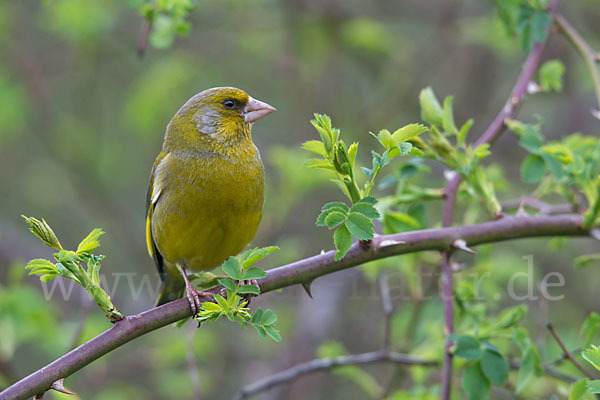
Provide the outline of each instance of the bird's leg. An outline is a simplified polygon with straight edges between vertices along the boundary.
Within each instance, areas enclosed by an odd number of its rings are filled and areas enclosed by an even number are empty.
[[[185,287],[186,295],[188,300],[194,317],[197,315],[201,308],[202,300],[199,298],[204,297],[213,297],[213,293],[208,292],[199,290],[190,282],[185,269],[183,266],[179,265],[179,269],[182,275],[185,282]]]

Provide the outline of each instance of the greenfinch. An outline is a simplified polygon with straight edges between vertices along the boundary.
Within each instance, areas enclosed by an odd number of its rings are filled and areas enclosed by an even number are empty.
[[[181,297],[185,289],[194,315],[199,309],[199,295],[204,294],[189,283],[186,271],[202,271],[211,269],[219,265],[230,256],[238,254],[253,238],[261,220],[264,197],[264,169],[259,152],[251,138],[251,126],[257,120],[275,111],[274,107],[252,98],[242,90],[231,87],[216,87],[196,94],[183,105],[168,124],[162,148],[153,165],[147,196],[146,234],[148,250],[156,264],[162,283],[157,306]]]

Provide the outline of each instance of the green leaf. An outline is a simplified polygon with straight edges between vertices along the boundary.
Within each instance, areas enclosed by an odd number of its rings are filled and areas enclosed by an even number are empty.
[[[562,163],[554,156],[542,151],[541,156],[544,160],[547,167],[550,171],[552,175],[556,178],[556,180],[560,182],[565,178],[565,174],[563,168]]]
[[[521,321],[527,313],[528,309],[527,305],[521,304],[521,305],[503,310],[499,316],[495,324],[495,328],[503,330],[513,327]]]
[[[419,98],[421,110],[421,116],[422,120],[432,125],[442,126],[442,108],[433,91],[431,87],[427,87],[420,92]]]
[[[587,388],[588,380],[586,379],[581,379],[573,384],[571,388],[570,393],[568,400],[583,400],[587,392]]]
[[[252,267],[245,271],[244,271],[242,280],[243,279],[248,280],[265,278],[267,275],[266,271],[261,268],[256,267]]]
[[[357,202],[358,203],[365,203],[373,205],[374,205],[379,201],[374,197],[370,196],[366,196]]]
[[[470,129],[474,123],[474,119],[469,119],[462,125],[457,135],[457,143],[463,147],[466,147],[466,138],[468,133]]]
[[[351,207],[350,212],[355,212],[363,215],[371,219],[379,218],[380,216],[379,212],[377,210],[372,204],[365,202],[359,202],[357,203]]]
[[[427,127],[421,124],[416,123],[412,123],[404,126],[405,127],[400,128],[394,132],[391,136],[395,141],[399,143],[407,141],[428,131]]]
[[[462,380],[462,387],[470,400],[482,400],[487,399],[490,393],[490,382],[481,370],[479,361],[469,365],[465,370]]]
[[[328,157],[328,155],[324,146],[323,142],[315,140],[311,140],[302,144],[302,148],[305,150],[313,152],[326,158]]]
[[[62,250],[62,247],[57,237],[53,231],[43,218],[41,221],[40,221],[32,217],[28,217],[21,215],[29,226],[30,231],[41,240],[48,246],[54,249],[58,250]]]
[[[256,248],[248,250],[239,256],[239,260],[243,269],[246,269],[260,260],[280,249],[276,246],[267,246],[269,247]]]
[[[265,328],[262,326],[258,325],[254,325],[254,326],[258,333],[262,338],[266,338],[267,334]]]
[[[329,160],[319,159],[309,159],[305,160],[304,165],[307,168],[318,168],[325,169],[333,171],[335,171],[335,169],[331,162]]]
[[[481,368],[485,376],[493,383],[497,385],[501,385],[508,379],[509,365],[505,358],[499,352],[488,349],[485,349],[481,358]]]
[[[334,233],[334,244],[337,250],[334,258],[336,262],[337,261],[344,257],[350,248],[352,244],[352,236],[349,231],[345,225],[341,225]]]
[[[260,288],[256,285],[251,284],[249,285],[243,285],[238,288],[237,293],[244,294],[250,294],[259,295],[260,293]]]
[[[268,336],[276,342],[278,343],[281,341],[281,337],[279,331],[272,325],[266,325],[268,326],[264,326],[264,328]]]
[[[104,233],[100,228],[96,228],[91,231],[89,235],[81,241],[77,248],[76,253],[78,256],[87,255],[91,254],[99,245],[98,238]]]
[[[600,315],[594,312],[592,312],[584,322],[581,327],[580,331],[580,335],[584,337],[584,342],[582,345],[583,348],[587,348],[592,342],[596,335],[597,335],[600,328]]]
[[[254,314],[252,318],[252,323],[260,323],[264,310],[260,307],[256,309]]]
[[[203,302],[201,305],[202,309],[209,311],[214,311],[219,312],[223,311],[223,310],[220,305],[212,302]]]
[[[590,381],[587,385],[587,389],[588,389],[590,393],[595,394],[600,394],[600,380],[592,380],[594,381]]]
[[[542,157],[538,155],[534,154],[529,154],[525,159],[521,167],[521,178],[523,182],[531,183],[535,183],[540,181],[545,175],[547,170],[546,167],[546,163]]]
[[[215,294],[214,298],[222,310],[225,311],[229,310],[229,306],[226,299],[222,296],[218,294]]]
[[[539,71],[540,84],[541,88],[545,91],[551,91],[553,90],[558,92],[562,91],[563,85],[563,75],[565,71],[565,66],[561,61],[557,60],[550,60],[543,64]]]
[[[540,359],[536,347],[532,344],[527,331],[523,328],[516,328],[513,332],[513,340],[519,347],[521,351],[521,355],[520,366],[518,375],[516,393],[520,393],[528,384],[534,376],[539,376],[542,372],[540,364]]]
[[[532,37],[533,41],[538,42],[543,42],[546,38],[548,28],[552,22],[552,18],[548,12],[544,11],[536,11],[531,19],[531,29]]]
[[[334,211],[327,215],[324,221],[325,225],[330,229],[332,229],[342,223],[346,220],[346,215],[341,213],[342,212]]]
[[[349,159],[351,168],[352,170],[354,168],[357,152],[358,148],[358,144],[357,142],[353,142],[349,147],[347,152],[348,154]]]
[[[584,359],[589,362],[592,366],[598,370],[600,370],[600,348],[594,345],[590,345],[590,348],[584,350],[581,354]]]
[[[466,360],[477,360],[482,357],[482,352],[479,340],[471,335],[456,334],[452,334],[448,338],[454,342],[454,350],[453,352],[454,356],[462,358]]]
[[[347,205],[341,202],[332,202],[325,204],[321,209],[321,211],[325,211],[329,210],[333,208],[341,208],[346,214],[349,210],[349,209]]]
[[[237,258],[231,256],[223,263],[222,268],[224,272],[234,280],[242,280],[242,268]]]
[[[378,133],[377,138],[380,143],[386,150],[390,151],[395,148],[396,148],[397,144],[397,141],[393,138],[391,134],[387,129],[383,129]]]
[[[271,310],[270,309],[266,309],[263,313],[260,321],[261,325],[271,325],[275,323],[276,322],[278,318],[276,314]]]
[[[443,103],[442,126],[445,131],[451,134],[457,134],[458,130],[455,124],[454,119],[452,105],[453,100],[453,96],[447,96]]]
[[[222,279],[218,279],[218,283],[223,286],[227,289],[233,291],[235,290],[236,286],[236,285],[231,278],[226,278]]]
[[[364,215],[355,212],[351,212],[348,216],[345,222],[345,225],[349,232],[355,237],[360,240],[369,240],[373,238],[374,234],[373,225],[373,221],[369,218]]]

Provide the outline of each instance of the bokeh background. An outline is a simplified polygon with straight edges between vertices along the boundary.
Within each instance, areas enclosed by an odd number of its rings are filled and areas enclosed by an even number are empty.
[[[37,277],[27,277],[23,265],[30,258],[51,257],[51,252],[29,233],[20,214],[46,218],[65,246],[75,246],[93,227],[102,227],[103,274],[116,306],[129,315],[152,307],[158,279],[144,243],[144,202],[149,174],[169,119],[187,99],[204,88],[235,85],[279,110],[255,125],[253,137],[265,160],[267,180],[265,215],[252,246],[278,245],[281,249],[261,264],[268,269],[333,247],[330,231],[313,225],[322,203],[343,198],[324,173],[304,169],[300,143],[317,137],[309,122],[314,112],[329,114],[347,142],[360,141],[359,158],[365,166],[378,143],[368,133],[419,121],[418,93],[431,85],[439,96],[453,95],[457,122],[475,118],[471,139],[480,134],[503,105],[526,57],[517,40],[506,34],[490,1],[284,0],[200,0],[189,16],[191,31],[164,48],[149,46],[143,59],[137,56],[136,47],[143,20],[134,8],[124,1],[0,1],[0,387],[6,386],[109,327],[109,323],[76,287],[66,302],[53,282],[43,288]],[[195,324],[164,328],[128,344],[67,379],[67,386],[86,399],[193,399],[195,386],[206,399],[230,399],[243,385],[319,355],[377,350],[383,341],[384,316],[376,277],[383,266],[388,268],[394,304],[399,307],[391,322],[395,349],[439,358],[442,332],[441,309],[435,276],[420,285],[418,271],[437,272],[437,254],[396,258],[322,278],[314,282],[312,301],[297,287],[257,298],[252,305],[272,307],[277,313],[283,340],[279,345],[223,320],[195,330]],[[574,240],[561,247],[540,239],[482,248],[477,256],[459,258],[474,271],[490,272],[485,301],[494,309],[516,304],[504,292],[511,273],[528,270],[523,256],[534,255],[535,286],[548,271],[562,272],[566,285],[551,294],[565,296],[562,301],[530,301],[527,322],[548,360],[561,354],[542,328],[548,320],[555,323],[568,343],[577,339],[577,327],[591,310],[598,311],[597,290],[600,280],[593,269],[573,271],[572,257],[595,247],[590,241]],[[554,36],[544,54],[544,59],[560,58],[566,65],[564,93],[531,95],[522,108],[518,118],[529,123],[542,116],[545,136],[552,138],[574,132],[598,134],[599,123],[588,112],[594,101],[589,77],[580,58],[562,37]],[[400,389],[419,388],[435,394],[439,376],[435,370],[397,368],[380,365],[363,369],[375,380],[359,385],[339,375],[316,374],[255,397],[262,399],[349,399],[382,398]],[[519,166],[525,154],[509,132],[497,144],[489,162],[505,168],[496,178],[502,201],[531,193],[534,187],[520,183]],[[561,8],[596,49],[600,48],[600,4],[597,0],[565,1]],[[432,172],[416,182],[439,188],[445,184],[441,167],[431,163]],[[550,379],[525,398],[540,398],[560,390]],[[427,207],[427,226],[439,226],[440,204],[435,202]],[[466,213],[466,220],[485,220],[487,215]],[[500,389],[494,389],[493,398],[511,398]],[[394,192],[390,186],[377,195]]]

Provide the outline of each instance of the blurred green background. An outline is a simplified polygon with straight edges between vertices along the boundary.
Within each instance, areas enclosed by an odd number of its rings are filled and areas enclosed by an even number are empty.
[[[472,140],[483,131],[507,99],[525,57],[516,39],[506,35],[490,1],[284,0],[200,0],[189,16],[191,31],[162,50],[150,45],[142,59],[135,51],[143,19],[126,1],[11,0],[0,4],[0,388],[10,384],[111,325],[76,287],[68,301],[63,301],[57,279],[43,288],[37,277],[27,277],[22,265],[31,258],[50,257],[52,253],[29,233],[20,214],[46,218],[65,246],[72,247],[94,227],[104,228],[101,252],[107,256],[101,268],[116,306],[129,315],[152,307],[158,278],[144,245],[144,207],[148,176],[169,119],[190,96],[212,86],[237,86],[279,110],[255,125],[253,136],[266,164],[267,188],[264,218],[252,246],[278,245],[282,248],[261,265],[270,268],[332,248],[331,233],[313,225],[322,203],[342,198],[323,173],[301,167],[306,156],[299,148],[302,142],[316,137],[310,121],[314,112],[329,114],[347,142],[360,141],[359,156],[366,163],[377,143],[368,133],[419,121],[418,94],[423,87],[432,86],[440,97],[453,94],[457,122],[473,117]],[[67,379],[67,386],[86,399],[178,399],[194,397],[190,374],[198,377],[200,391],[206,399],[228,399],[245,384],[316,356],[318,347],[332,339],[353,353],[379,349],[383,338],[383,312],[375,277],[380,266],[391,266],[392,297],[399,310],[392,322],[396,349],[439,358],[442,331],[441,308],[434,279],[423,289],[426,299],[415,301],[417,270],[437,271],[437,254],[423,257],[406,256],[324,277],[314,283],[312,301],[297,287],[260,297],[252,306],[269,306],[277,312],[283,340],[280,344],[260,339],[254,332],[223,321],[197,329],[191,323],[180,329],[167,327],[128,344]],[[551,270],[563,273],[567,285],[551,294],[566,296],[560,302],[531,301],[528,322],[549,359],[560,354],[558,348],[548,341],[542,326],[551,318],[568,341],[577,339],[577,326],[597,305],[598,274],[592,269],[573,271],[572,257],[595,247],[590,241],[574,240],[554,251],[547,246],[548,240],[527,240],[480,250],[473,271],[492,272],[485,292],[493,310],[513,303],[502,290],[512,273],[526,270],[525,256],[533,253],[537,280]],[[573,132],[598,135],[599,123],[588,112],[594,101],[589,77],[579,57],[562,37],[554,36],[543,59],[561,58],[566,66],[564,93],[530,96],[518,116],[530,123],[538,113],[545,121],[544,133],[551,139]],[[262,399],[364,399],[373,395],[340,377],[318,373],[256,397]],[[519,183],[519,166],[525,154],[509,132],[496,145],[491,161],[506,168],[498,197],[506,201],[530,193],[533,187]],[[367,368],[387,393],[420,385],[435,394],[439,376],[435,370],[406,369],[380,365]],[[563,2],[563,10],[594,47],[600,49],[600,3],[596,0]],[[432,164],[433,174],[421,177],[427,186],[442,187],[445,183],[440,166]],[[550,381],[531,390],[533,399],[557,390]],[[439,226],[439,203],[428,209],[428,226]],[[466,214],[465,219],[483,220],[487,216]],[[460,257],[460,261],[472,266],[474,257]],[[49,302],[44,295],[52,286],[56,289]],[[194,356],[198,371],[188,368]]]

